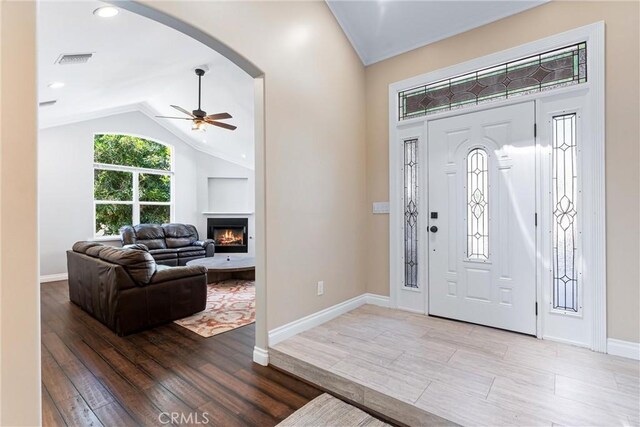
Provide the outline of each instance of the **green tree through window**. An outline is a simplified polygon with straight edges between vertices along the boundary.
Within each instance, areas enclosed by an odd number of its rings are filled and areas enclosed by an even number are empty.
[[[106,134],[97,134],[94,140],[94,163],[129,166],[138,168],[153,169],[167,171],[171,171],[171,152],[170,147],[156,142],[128,135]]]
[[[94,183],[95,229],[96,236],[110,236],[119,234],[119,230],[123,225],[142,223],[163,223],[170,222],[172,206],[172,176],[171,148],[160,143],[129,135],[109,134],[99,134],[94,136]]]

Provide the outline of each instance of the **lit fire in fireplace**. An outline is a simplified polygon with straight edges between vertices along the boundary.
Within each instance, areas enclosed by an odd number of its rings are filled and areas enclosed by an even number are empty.
[[[242,230],[237,230],[226,229],[224,230],[216,230],[215,243],[217,245],[225,246],[234,245],[243,245],[243,234]]]

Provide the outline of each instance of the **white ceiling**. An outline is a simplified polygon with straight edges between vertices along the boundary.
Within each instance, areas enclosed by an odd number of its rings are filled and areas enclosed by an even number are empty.
[[[191,131],[189,120],[156,119],[159,123],[196,148],[253,169],[254,160],[253,79],[221,55],[193,39],[163,25],[121,9],[117,16],[107,19],[94,16],[93,10],[106,4],[95,1],[67,2],[44,1],[39,3],[38,18],[38,37],[39,101],[58,100],[54,106],[39,107],[39,123],[41,128],[92,118],[103,114],[137,108],[142,105],[146,113],[174,116],[181,115],[168,105],[176,104],[190,111],[197,108],[197,79],[193,68],[206,64],[210,69],[203,78],[203,95],[202,108],[208,113],[229,112],[234,118],[226,121],[239,127],[234,132],[210,126],[205,133]],[[54,62],[62,53],[94,53],[87,64],[71,65],[59,65]],[[47,86],[54,81],[65,82],[65,87],[53,90]]]
[[[529,1],[517,0],[486,1],[482,0],[462,1],[455,0],[441,1],[422,0],[418,1],[392,0],[325,0],[364,64],[368,65],[469,30],[543,4],[550,0]]]

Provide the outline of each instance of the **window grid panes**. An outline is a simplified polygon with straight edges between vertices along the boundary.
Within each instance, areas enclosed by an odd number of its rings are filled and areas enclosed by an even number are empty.
[[[466,190],[467,196],[467,258],[477,260],[488,260],[489,256],[489,217],[488,190],[489,186],[488,182],[489,176],[488,159],[486,151],[480,148],[475,148],[468,153],[467,158],[467,186]]]
[[[161,224],[170,222],[170,205],[156,205],[140,204],[140,223],[147,224]]]
[[[96,229],[96,236],[105,236],[118,235],[120,227],[128,223],[132,217],[133,213],[133,204],[120,204],[100,203],[95,205]]]
[[[418,179],[418,139],[404,140],[404,213],[405,217],[404,222],[404,252],[405,272],[404,286],[411,288],[418,288]]]
[[[139,200],[147,202],[170,202],[171,190],[170,192],[171,184],[171,175],[159,174],[139,173]]]
[[[122,201],[133,201],[133,182],[132,180],[133,174],[130,172],[111,170],[99,169],[94,169],[94,200]]]
[[[565,311],[578,312],[579,308],[578,299],[577,243],[577,160],[576,113],[552,117],[552,188],[553,225],[552,229],[553,249],[553,308]]]
[[[171,221],[172,197],[171,148],[162,144],[141,138],[125,135],[100,134],[94,137],[94,209],[95,219],[94,230],[97,237],[118,235],[121,226],[142,223],[166,223]]]
[[[494,100],[507,98],[575,84],[587,82],[587,49],[585,42],[498,65],[437,82],[403,91],[399,93],[399,121],[441,111],[454,109]]]

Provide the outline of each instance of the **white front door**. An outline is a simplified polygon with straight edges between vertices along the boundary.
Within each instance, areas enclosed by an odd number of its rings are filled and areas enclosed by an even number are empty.
[[[428,197],[429,253],[428,257],[429,293],[429,314],[530,334],[536,334],[536,293],[535,172],[534,101],[431,121],[428,125]]]

